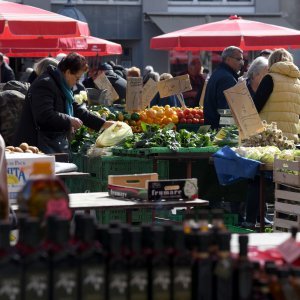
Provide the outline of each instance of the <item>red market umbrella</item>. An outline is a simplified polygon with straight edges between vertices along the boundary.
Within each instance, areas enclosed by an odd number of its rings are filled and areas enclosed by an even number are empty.
[[[0,1],[0,39],[33,39],[38,37],[47,38],[72,37],[83,35],[85,33],[85,29],[83,23],[71,18],[45,10],[31,6],[5,1]]]
[[[37,57],[56,56],[60,53],[76,52],[84,56],[97,56],[118,55],[122,54],[122,47],[120,44],[112,42],[102,39],[90,36],[85,37],[71,38],[65,38],[49,40],[44,40],[40,41],[36,40],[34,42],[30,41],[30,42],[24,40],[21,42],[15,42],[15,46],[9,41],[6,43],[2,43],[2,47],[0,42],[0,50],[8,56],[11,57]]]
[[[180,30],[155,37],[151,39],[150,47],[153,49],[162,50],[195,51],[205,50],[208,51],[220,51],[229,46],[237,46],[244,50],[259,50],[269,48],[300,48],[300,31],[288,28],[255,21],[246,20],[236,16],[232,16],[227,19],[222,21],[209,23]]]

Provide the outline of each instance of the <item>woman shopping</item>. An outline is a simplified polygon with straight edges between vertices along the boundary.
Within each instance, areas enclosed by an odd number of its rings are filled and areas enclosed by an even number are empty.
[[[70,53],[60,61],[57,68],[49,66],[46,71],[34,81],[26,96],[22,113],[15,136],[15,145],[25,142],[31,145],[36,146],[44,153],[67,153],[69,149],[68,139],[73,133],[83,125],[98,131],[102,128],[107,128],[115,122],[105,120],[98,117],[91,113],[86,109],[78,105],[74,100],[72,91],[72,87],[78,82],[81,77],[88,69],[87,61],[84,57],[76,53]]]

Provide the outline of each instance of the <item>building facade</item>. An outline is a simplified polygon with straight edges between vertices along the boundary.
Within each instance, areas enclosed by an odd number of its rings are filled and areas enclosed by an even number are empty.
[[[169,52],[165,51],[150,50],[150,39],[155,36],[188,27],[221,20],[225,19],[235,14],[250,20],[254,20],[291,28],[300,29],[300,20],[298,16],[300,9],[300,3],[296,0],[74,0],[70,1],[64,0],[25,0],[21,1],[13,1],[49,9],[54,12],[57,12],[64,8],[66,4],[71,2],[85,17],[89,25],[91,31],[91,35],[113,41],[122,44],[124,54],[118,58],[118,62],[126,66],[134,65],[142,68],[147,65],[151,64],[159,72],[163,72],[170,71],[170,60],[172,58]]]

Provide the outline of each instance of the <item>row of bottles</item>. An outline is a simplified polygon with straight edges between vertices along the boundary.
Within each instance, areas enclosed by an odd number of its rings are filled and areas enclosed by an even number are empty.
[[[239,235],[240,252],[234,257],[230,251],[231,234],[225,230],[218,230],[214,227],[206,231],[192,229],[189,233],[184,233],[181,226],[166,225],[162,226],[143,225],[139,226],[130,226],[126,224],[113,223],[96,227],[92,218],[88,215],[76,215],[74,229],[70,231],[70,224],[68,220],[52,216],[48,218],[46,228],[42,227],[37,219],[19,218],[20,229],[18,243],[11,248],[9,239],[10,225],[4,222],[0,223],[0,300],[61,300],[172,300],[261,300],[272,299],[277,300],[300,299],[300,268],[277,267],[273,262],[268,262],[262,267],[256,262],[251,262],[248,258],[248,235]]]

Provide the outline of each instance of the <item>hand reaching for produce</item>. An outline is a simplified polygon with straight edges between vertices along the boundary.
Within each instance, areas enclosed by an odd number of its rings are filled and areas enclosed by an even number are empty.
[[[113,121],[106,121],[102,126],[100,130],[102,131],[108,128],[117,122]]]
[[[83,122],[79,119],[74,117],[70,117],[71,127],[73,130],[76,130],[80,128],[83,124]]]

